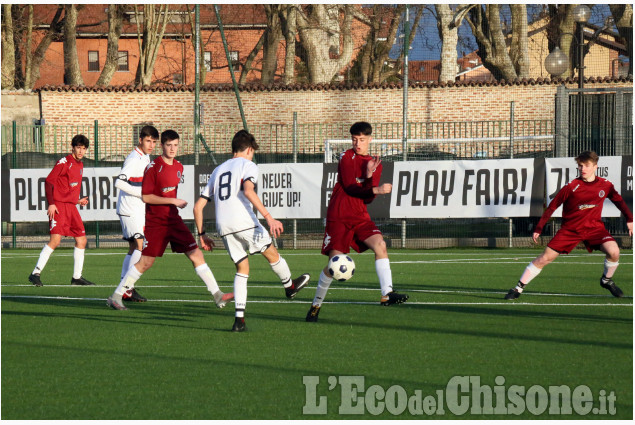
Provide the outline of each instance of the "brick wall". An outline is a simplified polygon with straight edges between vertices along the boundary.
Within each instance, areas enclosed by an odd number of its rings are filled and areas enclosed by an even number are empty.
[[[240,93],[247,120],[251,124],[288,124],[292,122],[293,112],[297,112],[300,123],[348,123],[355,120],[366,120],[372,122],[401,122],[403,95],[401,88],[376,88],[350,89],[317,88],[302,90],[245,90]],[[438,86],[410,87],[408,94],[408,121],[415,122],[505,120],[509,118],[510,101],[515,101],[515,115],[517,120],[553,120],[556,84],[519,85],[465,86],[443,87]],[[148,121],[164,124],[185,124],[193,122],[194,92],[187,89],[180,91],[142,91],[138,90],[120,91],[99,91],[91,89],[73,91],[44,89],[40,92],[43,117],[49,125],[90,124],[96,119],[102,124],[134,124]],[[232,90],[218,91],[202,91],[199,97],[205,108],[205,124],[241,123],[241,119],[235,96]],[[586,87],[633,87],[631,82],[617,83],[590,83]]]

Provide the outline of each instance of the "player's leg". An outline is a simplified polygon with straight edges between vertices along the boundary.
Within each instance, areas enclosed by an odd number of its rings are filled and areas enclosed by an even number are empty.
[[[273,244],[270,244],[265,250],[261,252],[269,263],[272,270],[279,278],[285,290],[285,294],[287,298],[292,299],[296,296],[299,291],[306,287],[309,281],[310,277],[309,273],[305,273],[295,279],[291,280],[291,272],[286,261],[279,253]]]
[[[554,261],[559,256],[559,252],[553,249],[548,246],[540,255],[530,262],[520,277],[516,287],[509,290],[505,297],[506,300],[510,300],[517,299],[523,291],[526,285],[537,276],[538,276],[544,267]]]
[[[130,243],[129,254],[125,257],[129,259],[128,266],[124,272],[122,267],[122,280],[125,274],[130,267],[138,262],[142,256],[143,244],[144,238],[134,239],[128,243]],[[124,293],[123,296],[123,300],[135,302],[146,302],[147,298],[143,297],[134,287],[132,290]],[[125,266],[125,258],[124,260],[124,268]]]
[[[198,276],[202,280],[213,297],[216,305],[219,308],[223,308],[227,302],[234,298],[232,293],[224,294],[219,287],[212,271],[207,264],[202,251],[198,247],[184,253],[191,261]]]
[[[375,266],[377,275],[379,279],[382,298],[381,296],[380,304],[386,306],[404,303],[410,297],[406,294],[401,294],[394,292],[393,288],[392,275],[388,256],[387,247],[382,235],[372,222],[372,229],[368,229],[369,225],[364,228],[360,229],[364,244],[375,253]],[[371,236],[363,237],[367,234],[371,234]]]
[[[615,283],[612,278],[619,264],[620,251],[618,245],[614,239],[600,244],[600,250],[606,254],[604,265],[604,272],[600,282],[600,285],[604,288],[610,291],[613,296],[618,297],[623,297],[623,292]]]
[[[323,302],[325,298],[333,278],[328,269],[328,260],[326,265],[322,270],[316,288],[316,292],[311,307],[308,312],[305,320],[308,322],[317,322],[319,313]],[[332,257],[338,255],[342,255],[346,253],[333,249],[327,252],[329,262]]]
[[[38,260],[34,269],[29,277],[29,281],[35,286],[44,286],[40,278],[40,274],[46,265],[50,257],[54,250],[58,247],[61,242],[62,236],[61,234],[55,234],[51,233],[49,242],[45,244],[39,256]]]
[[[135,284],[146,271],[151,268],[155,261],[155,256],[142,255],[138,262],[130,267],[111,296],[107,300],[107,305],[118,310],[127,310],[123,303],[123,296],[126,292],[134,290]]]
[[[236,268],[236,272],[233,283],[234,287],[235,313],[235,320],[232,329],[233,332],[242,332],[247,330],[245,322],[245,313],[247,298],[247,285],[250,271],[248,257],[244,257],[235,264]]]

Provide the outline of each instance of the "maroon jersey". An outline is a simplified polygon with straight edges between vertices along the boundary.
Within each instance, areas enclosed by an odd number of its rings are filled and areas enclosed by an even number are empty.
[[[47,201],[49,205],[60,203],[66,203],[77,204],[79,200],[83,173],[83,163],[75,158],[71,153],[65,157],[59,160],[47,177],[45,185],[46,195]]]
[[[631,211],[621,196],[615,189],[613,184],[608,180],[597,176],[593,182],[586,182],[580,178],[575,179],[562,188],[551,202],[543,214],[535,230],[536,233],[541,233],[544,226],[557,208],[563,204],[562,221],[562,229],[572,230],[578,232],[584,231],[598,227],[605,227],[601,220],[603,204],[606,198],[610,199],[624,215],[628,222],[633,222],[633,217]]]
[[[353,149],[349,149],[342,156],[339,162],[338,169],[338,179],[329,202],[327,213],[327,221],[334,220],[370,220],[366,205],[374,200],[376,195],[373,194],[372,188],[378,186],[381,175],[382,165],[379,165],[371,178],[366,178],[367,163],[373,157],[366,155],[356,155]]]
[[[174,158],[172,165],[166,164],[161,157],[156,157],[147,167],[144,174],[142,185],[142,195],[154,194],[161,197],[170,198],[176,198],[178,185],[182,181],[183,175],[183,165]],[[168,223],[172,219],[179,216],[177,208],[175,205],[146,204],[146,223],[150,222],[159,223]]]

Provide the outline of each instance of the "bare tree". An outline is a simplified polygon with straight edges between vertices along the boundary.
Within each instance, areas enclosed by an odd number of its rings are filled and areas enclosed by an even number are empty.
[[[143,12],[139,11],[139,6],[135,4],[134,8],[140,54],[139,55],[139,62],[135,78],[135,84],[150,85],[152,82],[152,75],[167,23],[169,19],[169,5],[165,4],[154,7],[156,5],[146,4],[142,6]]]
[[[528,52],[527,9],[527,5],[510,5],[512,22],[510,38],[506,33],[507,29],[501,20],[501,10],[499,4],[487,4],[485,5],[471,8],[466,19],[476,39],[479,50],[479,55],[484,65],[497,80],[503,79],[507,80],[528,77],[529,66]]]
[[[123,16],[127,6],[120,4],[110,4],[108,7],[108,33],[106,59],[101,73],[96,83],[96,86],[105,86],[109,85],[112,78],[118,67],[119,54],[118,52],[119,40],[121,35],[123,23]]]
[[[64,80],[65,84],[74,85],[83,85],[83,81],[79,65],[79,61],[76,42],[77,32],[77,22],[78,12],[81,7],[74,4],[67,4],[65,7],[65,14],[63,30],[64,32],[63,49],[64,53]]]
[[[633,8],[632,4],[610,4],[609,7],[620,36],[627,49],[629,61],[629,66],[628,75],[633,75],[633,48],[632,44],[633,36]]]
[[[268,5],[263,5],[267,21],[267,25],[260,38],[246,59],[243,65],[239,81],[242,84],[246,82],[249,72],[254,70],[253,63],[258,53],[262,50],[263,56],[260,69],[261,73],[261,82],[266,85],[271,84],[274,80],[278,62],[277,52],[283,37],[282,32],[282,24],[280,14],[285,5]]]
[[[282,29],[285,39],[285,60],[284,83],[289,84],[295,82],[295,66],[296,44],[297,27],[296,20],[296,9],[295,5],[285,5],[287,6],[280,11],[280,17],[282,25]]]
[[[562,51],[569,56],[569,69],[561,75],[564,79],[573,75],[576,62],[575,40],[574,35],[576,31],[576,23],[573,16],[573,10],[576,4],[564,4],[562,5],[549,5],[548,10],[549,20],[547,26],[547,34],[549,45],[549,51],[552,51],[554,47],[558,46]]]
[[[353,48],[353,40],[351,31],[353,18],[353,5],[312,4],[303,8],[297,7],[296,20],[299,36],[303,49],[306,53],[305,59],[308,70],[310,83],[329,83],[339,71],[346,67],[352,58]]]
[[[2,4],[2,39],[1,52],[2,56],[1,63],[2,74],[1,81],[1,85],[2,89],[15,88],[15,70],[16,66],[15,61],[15,57],[14,32],[12,14],[12,4]]]

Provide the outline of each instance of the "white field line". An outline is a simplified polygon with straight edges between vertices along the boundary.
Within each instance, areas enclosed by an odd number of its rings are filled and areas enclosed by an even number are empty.
[[[622,303],[618,304],[608,303],[536,303],[518,302],[510,303],[502,302],[407,302],[408,305],[499,305],[509,306],[511,305],[518,306],[571,306],[594,307],[618,307],[623,306],[632,307],[633,303]],[[66,297],[56,296],[25,296],[15,295],[7,296],[3,295],[2,298],[42,299],[63,300],[100,301],[104,301],[104,298]],[[308,304],[312,301],[265,300],[256,300],[247,302],[251,304]],[[152,299],[151,302],[186,303],[212,303],[212,300],[193,300],[171,299]],[[324,304],[341,304],[364,305],[377,305],[377,302],[371,302],[331,301],[325,301]]]
[[[440,290],[418,289],[409,289],[401,291],[405,293],[425,293],[436,294],[475,295],[491,294],[498,295],[507,293],[507,290],[501,291],[492,291],[478,290],[474,291],[466,290]],[[613,295],[587,294],[547,293],[537,292],[527,292],[523,296],[543,296],[566,297],[608,298],[612,300]],[[368,291],[377,292],[377,288],[344,287],[336,284],[329,287],[329,291],[333,290],[337,291],[341,290],[348,291]],[[139,288],[194,288],[203,289],[203,285],[143,285]],[[85,286],[53,285],[46,285],[46,287],[72,288],[85,288],[90,289],[103,288],[103,285]],[[272,285],[248,285],[248,289],[268,289],[278,291],[282,289],[278,286],[274,284]],[[2,284],[1,287],[31,287],[34,286],[30,284],[8,285]],[[219,285],[219,288],[233,289],[233,285]],[[631,296],[624,296],[625,299],[634,298]],[[115,288],[114,284],[111,288]]]

